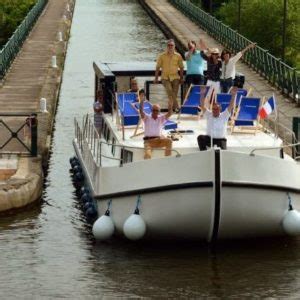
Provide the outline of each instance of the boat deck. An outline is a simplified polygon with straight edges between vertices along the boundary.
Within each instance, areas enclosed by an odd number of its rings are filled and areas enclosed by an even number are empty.
[[[263,148],[278,147],[282,145],[282,140],[275,136],[276,135],[261,128],[257,130],[249,129],[243,129],[236,127],[235,132],[231,133],[231,128],[228,124],[227,131],[227,146],[228,150],[234,150],[244,152],[249,152],[253,149],[258,148]],[[182,114],[179,119],[177,113],[171,116],[170,120],[178,124],[176,136],[179,140],[173,140],[173,149],[175,149],[181,153],[189,153],[198,150],[197,136],[201,134],[206,134],[206,119],[201,116],[201,117]],[[119,144],[123,144],[125,146],[142,148],[144,147],[143,138],[143,130],[142,123],[137,130],[137,135],[133,136],[137,126],[124,126],[124,140],[123,137],[122,127],[116,123],[117,116],[106,115],[106,118],[109,125]],[[171,130],[163,130],[163,136],[170,136]],[[183,131],[184,133],[179,133]]]

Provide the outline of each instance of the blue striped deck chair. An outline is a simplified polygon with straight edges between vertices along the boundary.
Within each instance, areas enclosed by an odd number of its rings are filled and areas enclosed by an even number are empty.
[[[236,93],[235,105],[238,106],[241,99],[241,97],[248,97],[250,96],[252,92],[252,88],[249,88],[249,90],[241,88],[237,88]],[[231,93],[233,88],[232,88],[227,92],[230,93]]]
[[[177,129],[177,123],[173,121],[169,120],[167,120],[164,125],[164,129],[167,130],[173,129]],[[144,104],[144,113],[149,114],[153,113],[152,112],[152,105],[149,101],[145,101]],[[140,118],[132,137],[142,134],[144,132],[138,133],[137,132],[139,127],[141,123],[141,119]],[[140,104],[139,102],[135,102],[131,104],[135,110],[139,113]]]
[[[190,85],[189,89],[188,90],[184,101],[179,113],[178,118],[179,119],[181,114],[185,114],[196,115],[198,116],[199,112],[198,108],[199,108],[201,101],[202,98],[206,97],[206,96],[208,92],[209,88],[208,86],[198,85]]]
[[[261,99],[256,97],[241,97],[241,98],[236,114],[233,119],[232,129],[231,132],[234,132],[235,127],[244,128],[246,128],[250,130],[254,130],[255,134],[258,127],[259,115],[259,111],[261,104]]]
[[[232,95],[227,93],[220,93],[216,95],[216,100],[219,105],[221,105],[221,112],[225,111],[228,107],[231,101],[232,97]]]
[[[118,93],[116,99],[117,97],[118,112],[119,110],[121,121],[121,125],[124,126],[137,125],[137,124],[139,120],[139,115],[137,111],[133,108],[131,104],[137,101],[137,94],[135,93]]]
[[[252,92],[252,88],[249,88],[249,90],[241,88],[237,88],[236,94],[235,97],[235,102],[234,107],[233,114],[236,114],[237,108],[239,107],[240,101],[242,97],[248,97],[250,96]],[[249,121],[240,121],[238,122],[240,126],[245,125],[245,126],[249,125],[249,126],[253,125],[253,122]],[[231,91],[231,89],[230,89],[228,93],[232,92]]]

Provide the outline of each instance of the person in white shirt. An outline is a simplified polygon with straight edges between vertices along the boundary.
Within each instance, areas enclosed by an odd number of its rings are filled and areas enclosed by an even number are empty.
[[[144,158],[146,159],[150,159],[152,154],[152,148],[165,148],[165,156],[170,156],[172,147],[172,140],[163,136],[162,133],[162,129],[166,121],[172,114],[172,104],[169,105],[168,112],[165,114],[160,114],[160,107],[157,103],[152,106],[152,113],[148,114],[144,113],[143,109],[144,103],[144,97],[141,97],[141,101],[139,109],[141,117],[144,123],[144,149],[145,147]]]
[[[207,135],[198,135],[197,139],[200,151],[208,150],[206,148],[211,146],[211,139],[213,144],[225,150],[227,149],[226,130],[227,132],[227,123],[234,105],[234,97],[233,95],[231,101],[228,107],[225,111],[221,112],[221,107],[218,103],[214,103],[211,111],[205,107],[205,102],[204,98],[201,102],[201,111],[203,112],[203,116],[207,118]]]
[[[257,44],[253,43],[249,45],[244,49],[239,52],[234,56],[231,56],[231,52],[228,50],[224,49],[221,54],[222,65],[221,72],[221,82],[220,80],[221,88],[221,92],[223,93],[227,93],[229,89],[233,86],[233,81],[236,75],[236,71],[235,66],[237,62],[243,55],[246,51],[250,49],[255,47],[256,45]]]

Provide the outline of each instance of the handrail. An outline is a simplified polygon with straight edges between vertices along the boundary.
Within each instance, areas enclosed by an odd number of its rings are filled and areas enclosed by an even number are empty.
[[[256,151],[267,150],[272,150],[281,149],[293,147],[300,146],[300,142],[297,142],[297,143],[286,145],[279,146],[275,147],[270,147],[260,148],[256,148],[252,150],[249,154],[250,156],[254,156],[254,152]]]
[[[300,104],[299,96],[300,94],[300,72],[294,68],[290,67],[278,58],[272,55],[266,50],[258,46],[251,51],[244,53],[244,62],[269,81],[270,84],[279,88],[281,92],[291,97],[295,101]],[[251,41],[212,16],[201,9],[189,1],[183,0],[170,0],[168,1],[206,31],[215,39],[232,51],[236,52],[248,45]]]
[[[22,46],[22,45],[38,18],[41,13],[48,2],[48,0],[38,0],[37,2],[29,12],[22,22],[17,28],[13,34],[8,41],[0,51],[0,79],[2,79],[5,75]]]
[[[13,153],[21,155],[27,155],[29,154],[34,157],[38,155],[38,124],[37,113],[34,112],[30,114],[18,113],[0,113],[0,134],[2,138],[0,142],[0,154],[9,153]],[[15,120],[13,124],[11,123],[12,119]]]

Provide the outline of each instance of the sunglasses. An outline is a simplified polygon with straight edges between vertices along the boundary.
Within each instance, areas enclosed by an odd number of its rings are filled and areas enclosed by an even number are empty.
[[[152,112],[159,112],[161,110],[156,109],[152,109]]]

